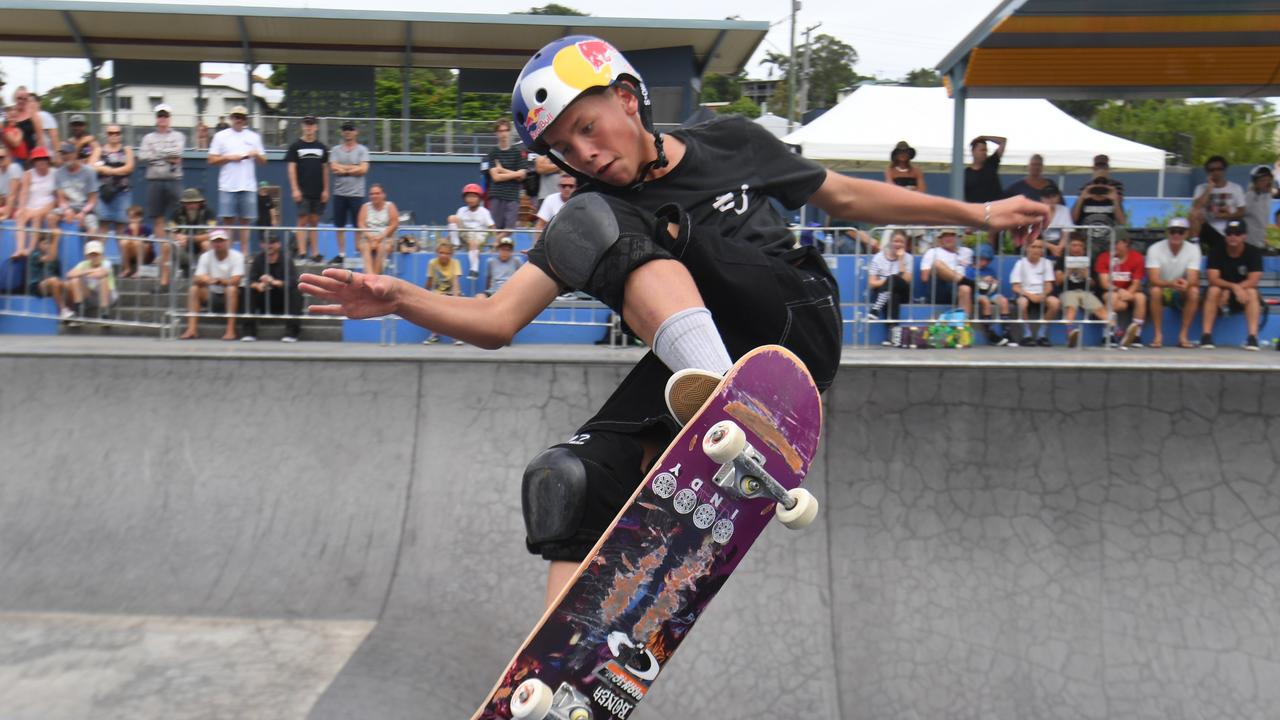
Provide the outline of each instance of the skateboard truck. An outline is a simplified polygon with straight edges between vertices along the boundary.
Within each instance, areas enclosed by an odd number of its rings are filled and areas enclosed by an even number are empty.
[[[511,704],[512,716],[514,720],[593,720],[589,700],[568,683],[563,683],[555,692],[539,679],[531,678],[521,683],[512,695]]]
[[[713,425],[703,438],[702,447],[706,455],[720,466],[713,478],[714,483],[736,497],[750,499],[767,496],[776,502],[778,518],[789,528],[800,529],[808,526],[817,515],[818,502],[807,490],[798,487],[789,491],[764,468],[765,459],[762,453],[750,445],[742,428],[732,421],[724,420]]]

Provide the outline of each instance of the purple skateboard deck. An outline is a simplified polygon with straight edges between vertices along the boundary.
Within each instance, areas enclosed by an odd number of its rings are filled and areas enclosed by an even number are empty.
[[[712,480],[721,466],[703,451],[703,437],[715,423],[730,419],[745,431],[747,443],[764,458],[763,468],[787,490],[800,485],[815,454],[821,431],[822,413],[819,395],[804,365],[783,347],[765,346],[744,356],[664,453],[569,584],[520,648],[473,720],[511,719],[513,696],[523,681],[536,677],[555,694],[551,710],[543,717],[570,720],[627,720],[709,602],[723,585],[757,537],[775,516],[775,501],[769,497],[743,498],[726,493]]]

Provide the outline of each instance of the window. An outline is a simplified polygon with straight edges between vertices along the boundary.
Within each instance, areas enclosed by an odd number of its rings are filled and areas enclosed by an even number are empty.
[[[197,99],[197,112],[201,115],[205,114],[208,109],[208,98],[202,97]]]
[[[132,96],[118,96],[118,110],[133,110]]]

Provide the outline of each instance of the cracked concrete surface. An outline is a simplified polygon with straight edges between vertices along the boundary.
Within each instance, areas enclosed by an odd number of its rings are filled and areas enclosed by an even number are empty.
[[[540,612],[545,566],[524,552],[518,495],[521,469],[535,452],[566,437],[615,388],[630,356],[585,364],[554,355],[427,363],[406,353],[379,362],[240,354],[146,357],[0,353],[0,618],[0,696],[21,684],[27,716],[0,705],[0,718],[183,717],[192,684],[207,682],[208,716],[302,718],[469,717]],[[1265,367],[1218,371],[971,367],[892,367],[845,366],[827,400],[827,429],[820,458],[806,484],[823,502],[822,518],[806,533],[769,529],[699,624],[636,717],[1266,718],[1280,702],[1280,489],[1279,374]],[[79,673],[108,667],[119,686],[145,688],[146,703],[110,693],[67,695]],[[238,639],[250,628],[284,623],[272,642],[220,644],[205,633],[222,621]],[[93,632],[82,625],[115,617],[129,632]]]

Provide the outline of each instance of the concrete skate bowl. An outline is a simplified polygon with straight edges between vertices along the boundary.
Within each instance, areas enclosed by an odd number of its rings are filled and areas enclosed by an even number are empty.
[[[0,354],[0,692],[0,718],[467,718],[540,614],[545,567],[524,551],[518,496],[520,472],[533,453],[573,432],[627,372],[624,362],[504,361],[501,353],[460,362],[224,356],[84,357]],[[823,502],[823,516],[808,532],[767,531],[635,717],[842,718],[925,717],[1267,717],[1280,694],[1280,487],[1277,483],[1279,374],[1267,371],[846,367],[829,395],[824,455],[806,483]]]

